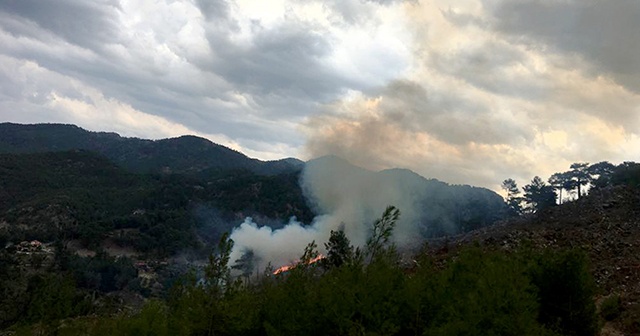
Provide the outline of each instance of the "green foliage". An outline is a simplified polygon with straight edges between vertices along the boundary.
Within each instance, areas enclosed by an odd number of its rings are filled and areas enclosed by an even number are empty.
[[[520,196],[521,193],[519,189],[515,180],[510,178],[503,181],[501,186],[503,190],[505,190],[507,194],[506,202],[508,207],[508,211],[510,216],[517,216],[522,214],[522,207],[521,203],[525,200]]]
[[[559,202],[561,205],[563,201],[562,196],[562,190],[571,190],[573,187],[573,183],[572,183],[570,174],[567,172],[563,173],[554,173],[548,180],[549,184],[555,189],[559,191]]]
[[[137,271],[134,267],[132,261],[126,257],[110,257],[103,251],[99,251],[95,256],[91,257],[69,256],[66,264],[61,269],[72,273],[78,286],[83,289],[96,290],[103,292],[108,292],[126,289],[129,283],[137,277]]]
[[[54,330],[51,326],[47,329],[50,329],[37,334],[74,335],[86,335],[103,336],[118,335],[129,336],[146,335],[151,336],[176,335],[169,330],[169,318],[168,309],[165,303],[157,300],[150,300],[139,313],[133,316],[121,315],[113,317],[104,317],[97,319],[78,319],[59,324]],[[32,335],[35,330],[23,330],[24,334]]]
[[[13,242],[34,239],[49,242],[63,235],[65,240],[78,239],[86,247],[92,250],[100,249],[107,237],[123,246],[131,246],[140,252],[162,256],[169,256],[187,248],[198,250],[202,248],[196,232],[215,232],[221,228],[206,226],[211,218],[198,215],[197,208],[218,208],[220,213],[220,222],[231,222],[237,212],[260,213],[274,219],[287,219],[294,216],[309,222],[314,215],[307,206],[298,183],[298,173],[264,176],[245,171],[228,171],[216,174],[184,175],[166,174],[162,175],[132,174],[94,153],[82,151],[66,152],[22,154],[0,154],[0,220],[9,223],[5,239]],[[220,233],[202,237],[215,243],[220,237]]]
[[[388,246],[393,230],[400,215],[400,211],[393,206],[388,206],[385,210],[381,218],[376,220],[373,225],[372,233],[366,243],[365,250],[370,262],[374,261],[379,255]]]
[[[264,162],[249,158],[243,154],[200,137],[192,136],[185,136],[154,141],[135,138],[124,138],[115,133],[90,132],[73,125],[49,124],[24,125],[8,123],[0,123],[0,148],[3,152],[18,153],[50,152],[76,150],[92,151],[108,158],[120,166],[139,173],[158,173],[162,172],[185,173],[196,173],[206,169],[215,170],[224,170],[243,169],[266,175],[290,172],[297,169],[301,162],[294,159]]]
[[[396,209],[390,207],[375,224],[367,251],[378,251],[370,263],[344,262],[345,258],[337,258],[338,262],[326,262],[327,269],[304,264],[317,255],[315,243],[309,244],[303,253],[301,265],[282,275],[271,276],[270,272],[257,282],[216,287],[222,282],[213,279],[226,279],[230,241],[226,239],[221,242],[220,254],[212,259],[207,282],[199,285],[194,276],[175,288],[167,311],[155,310],[155,314],[166,318],[169,334],[264,335],[400,335],[411,334],[434,335],[593,335],[598,331],[593,299],[593,284],[584,255],[575,251],[545,252],[518,251],[513,254],[483,251],[478,247],[465,248],[441,267],[435,267],[429,256],[423,256],[415,262],[416,268],[409,272],[399,266],[397,257],[388,244],[393,226],[399,215]],[[348,255],[353,248],[339,231],[333,232],[327,246],[338,255]],[[150,320],[142,314],[133,319]],[[219,288],[212,292],[210,286]]]
[[[307,245],[301,258],[300,259],[299,267],[297,268],[303,267],[308,265],[319,256],[319,254],[317,250],[317,244],[313,241]]]
[[[539,289],[540,307],[539,321],[545,325],[565,335],[595,335],[598,330],[598,323],[596,315],[596,307],[593,299],[595,292],[595,285],[592,277],[589,272],[587,258],[583,252],[576,250],[570,250],[561,252],[554,252],[548,251],[534,256],[529,272],[533,284]]]
[[[0,329],[4,328],[23,317],[23,312],[24,308],[28,302],[29,296],[27,285],[27,279],[20,272],[18,260],[14,256],[3,248],[0,252]]]
[[[254,174],[248,171],[230,171],[223,173],[218,173],[211,175],[203,173],[199,175],[202,180],[208,181],[204,191],[213,196],[212,202],[216,207],[232,212],[258,213],[273,218],[287,218],[294,216],[303,222],[307,223],[312,221],[314,214],[308,206],[302,191],[299,185],[300,173],[296,172],[277,175],[264,176]]]
[[[27,292],[29,293],[29,297],[24,314],[23,321],[30,322],[51,322],[71,316],[87,313],[90,306],[89,302],[77,291],[72,278],[62,275],[48,274],[36,275],[29,280]]]
[[[587,172],[589,173],[591,182],[594,188],[601,188],[611,184],[611,179],[614,172],[615,172],[616,166],[606,161],[601,161],[588,167]]]
[[[96,318],[92,320],[67,318],[90,312],[88,298],[77,286],[103,291],[125,288],[133,275],[130,260],[122,258],[115,260],[101,253],[92,258],[79,258],[66,254],[62,243],[58,244],[62,253],[55,265],[63,273],[35,275],[20,292],[24,298],[19,310],[23,317],[20,323],[33,323],[24,330],[55,330],[55,334],[128,335],[466,335],[594,335],[598,332],[598,319],[593,301],[594,287],[585,255],[575,250],[534,252],[524,250],[512,252],[486,251],[476,247],[463,249],[437,266],[427,255],[419,256],[411,269],[403,267],[391,241],[393,230],[400,215],[399,209],[390,206],[372,226],[371,235],[362,251],[353,247],[342,231],[334,231],[325,245],[328,251],[326,260],[321,263],[309,263],[319,255],[314,241],[304,249],[300,265],[283,274],[275,275],[268,271],[254,282],[244,282],[232,278],[229,265],[233,241],[223,234],[215,254],[211,255],[202,278],[194,271],[175,283],[166,302],[151,300],[136,314]],[[116,287],[105,287],[102,277],[109,277]],[[74,270],[73,276],[65,275],[64,270]],[[10,259],[5,269],[12,270]]]
[[[536,320],[539,309],[536,296],[536,289],[531,283],[526,275],[524,265],[502,254],[494,253],[484,253],[477,248],[472,248],[462,252],[458,259],[447,268],[432,279],[423,282],[429,287],[423,288],[423,309],[428,315],[422,319],[426,326],[425,335],[471,335],[480,333],[484,335],[544,335],[544,328],[538,324]]]
[[[633,162],[624,162],[615,168],[610,179],[612,185],[627,185],[636,187],[640,186],[640,164]]]
[[[556,198],[557,196],[552,186],[547,185],[540,177],[536,176],[532,179],[531,183],[523,187],[524,193],[525,191],[524,198],[526,203],[529,204],[531,210],[535,212],[539,211],[546,208],[556,205]]]
[[[591,181],[591,177],[588,170],[589,166],[589,163],[573,163],[570,167],[571,170],[567,172],[569,179],[569,187],[577,189],[578,198],[582,197],[582,187],[588,185]]]
[[[298,267],[282,276],[267,276],[252,284],[225,286],[212,291],[192,274],[175,287],[168,303],[153,300],[147,303],[139,314],[100,319],[88,325],[80,320],[64,324],[57,334],[74,333],[101,335],[400,335],[594,335],[597,331],[597,317],[593,309],[593,294],[589,277],[585,275],[586,261],[581,254],[573,251],[539,253],[519,251],[514,254],[484,251],[476,246],[460,250],[456,257],[437,268],[428,256],[422,256],[416,263],[417,267],[409,272],[398,266],[397,260],[379,257],[369,264],[344,263],[340,266],[323,271],[313,267]],[[309,245],[305,254],[311,258],[316,247]],[[220,256],[216,265],[224,265],[224,256]],[[215,273],[225,276],[225,270]]]
[[[418,205],[422,211],[421,220],[424,226],[423,235],[427,237],[440,237],[448,235],[455,235],[488,226],[506,217],[508,210],[503,198],[494,192],[483,188],[479,188],[466,185],[451,185],[435,180],[428,180],[425,186],[425,191],[430,196]]]
[[[234,242],[229,237],[228,233],[225,233],[221,238],[218,247],[218,253],[210,255],[208,264],[205,268],[205,285],[212,295],[220,295],[231,282],[231,277],[229,263],[230,254],[233,248]]]
[[[324,244],[327,251],[327,256],[323,260],[324,267],[329,268],[337,268],[345,264],[352,264],[354,257],[354,249],[346,235],[342,230],[337,231],[331,230],[330,237],[327,243]]]
[[[617,168],[614,165],[606,161],[602,161],[591,165],[587,163],[575,163],[571,165],[569,171],[554,174],[549,178],[549,182],[560,194],[560,203],[562,203],[562,190],[572,191],[575,190],[579,198],[584,194],[583,187],[588,186],[599,188],[606,187],[612,183],[612,176]]]
[[[168,328],[168,314],[167,307],[161,302],[156,300],[152,300],[147,303],[139,314],[130,319],[123,319],[116,324],[114,329],[110,330],[104,330],[102,334],[121,335],[141,335],[156,336],[171,335]]]

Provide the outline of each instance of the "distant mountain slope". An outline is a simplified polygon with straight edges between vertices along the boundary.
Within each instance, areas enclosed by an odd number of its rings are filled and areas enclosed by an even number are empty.
[[[399,236],[403,232],[419,233],[422,237],[432,237],[457,234],[490,225],[506,216],[505,202],[501,196],[488,189],[464,185],[453,185],[434,179],[427,179],[412,171],[405,169],[392,169],[374,172],[352,165],[347,161],[335,156],[326,156],[308,162],[303,173],[303,189],[319,214],[348,212],[366,223],[370,223],[378,217],[379,211],[389,205],[393,205],[399,208],[403,214],[399,226],[404,226],[407,230],[397,230],[395,234]]]
[[[117,164],[135,172],[159,172],[194,173],[206,170],[218,170],[243,169],[259,174],[270,175],[299,170],[304,162],[292,158],[266,162],[250,158],[241,153],[196,136],[183,136],[176,138],[157,140],[149,140],[122,137],[115,133],[91,132],[73,125],[55,124],[42,124],[26,125],[3,122],[0,126],[0,152],[9,153],[27,153],[74,150],[78,149],[92,151],[102,154]]]
[[[61,235],[70,239],[79,239],[84,245],[94,248],[116,233],[123,246],[132,247],[141,252],[157,251],[163,254],[171,254],[185,248],[195,248],[211,241],[217,241],[222,233],[230,230],[247,216],[253,216],[263,223],[277,225],[294,216],[308,223],[314,217],[307,206],[298,184],[298,172],[266,176],[238,170],[207,176],[172,174],[165,175],[132,173],[94,152],[78,150],[55,152],[10,154],[0,154],[0,246],[3,240],[16,241],[36,239],[48,242]]]

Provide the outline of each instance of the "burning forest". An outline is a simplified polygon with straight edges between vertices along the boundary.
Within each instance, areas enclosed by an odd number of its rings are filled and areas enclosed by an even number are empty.
[[[506,215],[506,208],[501,197],[489,190],[464,186],[450,186],[437,180],[428,180],[408,170],[392,170],[375,173],[352,165],[342,159],[330,156],[307,162],[300,178],[300,183],[305,196],[317,215],[308,226],[292,218],[284,227],[274,230],[267,226],[259,226],[250,217],[232,231],[231,238],[236,242],[231,257],[232,261],[239,260],[249,251],[254,261],[250,264],[257,268],[253,271],[262,271],[268,264],[281,266],[290,264],[310,241],[327,241],[332,231],[343,231],[348,239],[358,247],[362,247],[369,236],[369,224],[374,221],[378,211],[393,203],[404,214],[398,221],[392,240],[398,249],[410,251],[419,249],[427,238],[457,234],[492,224]],[[466,216],[455,216],[456,212],[466,211]],[[326,250],[321,245],[320,252],[326,254]]]

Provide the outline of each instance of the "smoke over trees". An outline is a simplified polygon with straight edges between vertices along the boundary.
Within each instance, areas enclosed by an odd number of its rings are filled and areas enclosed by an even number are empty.
[[[340,267],[345,264],[350,264],[354,258],[354,248],[351,244],[348,238],[342,230],[334,231],[332,229],[328,242],[324,244],[327,254],[323,260],[323,264],[327,269]]]
[[[437,267],[429,255],[420,255],[410,270],[403,268],[398,255],[389,240],[399,214],[395,208],[388,208],[369,230],[371,236],[367,248],[354,254],[355,262],[327,263],[303,264],[279,275],[265,274],[252,283],[229,281],[229,248],[234,242],[222,239],[218,253],[211,257],[206,282],[186,281],[176,287],[169,302],[150,301],[139,314],[104,319],[84,328],[94,333],[130,334],[136,331],[149,330],[155,334],[216,335],[335,335],[370,334],[401,335],[413,334],[432,335],[488,334],[551,335],[558,333],[570,335],[595,335],[599,328],[593,297],[595,290],[584,253],[572,250],[542,253],[520,250],[511,253],[482,251],[477,247],[466,247]],[[333,231],[330,241],[326,243],[333,256],[342,255],[341,261],[348,260],[354,248],[340,231]],[[310,261],[318,252],[313,242],[305,248],[302,260]],[[72,330],[76,322],[72,321],[63,327]]]
[[[289,264],[295,260],[298,252],[310,241],[325,241],[330,238],[332,231],[340,231],[357,247],[366,247],[368,236],[369,224],[376,220],[379,210],[393,203],[402,213],[402,218],[398,218],[393,237],[386,238],[401,248],[406,249],[420,246],[425,238],[460,233],[489,225],[502,218],[506,211],[501,197],[490,190],[465,186],[451,186],[439,181],[426,179],[410,171],[399,169],[373,172],[352,165],[338,157],[325,157],[308,162],[301,176],[300,183],[306,197],[317,216],[310,225],[305,225],[293,218],[283,228],[274,230],[269,227],[260,225],[249,218],[231,233],[231,238],[237,243],[231,255],[231,261],[242,260],[244,254],[250,251],[254,256],[256,269],[263,269],[269,262],[277,266]],[[326,254],[325,246],[320,245],[320,253]]]

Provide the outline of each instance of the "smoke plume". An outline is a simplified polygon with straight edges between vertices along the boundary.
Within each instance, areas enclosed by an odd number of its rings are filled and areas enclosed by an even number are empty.
[[[269,263],[276,267],[294,262],[303,252],[305,246],[312,241],[316,242],[321,253],[324,249],[323,243],[328,240],[331,230],[343,230],[354,246],[362,246],[368,237],[373,221],[380,217],[387,205],[393,205],[400,209],[401,215],[394,232],[393,239],[399,247],[407,247],[419,242],[420,233],[418,204],[424,197],[424,189],[415,181],[425,179],[407,170],[390,170],[376,173],[356,167],[336,157],[325,157],[307,163],[300,182],[306,196],[318,214],[310,226],[305,226],[292,218],[284,228],[276,230],[266,226],[259,227],[250,217],[231,233],[231,238],[236,243],[231,255],[232,262],[242,257],[245,253],[252,252],[254,256],[254,266],[261,270]]]

